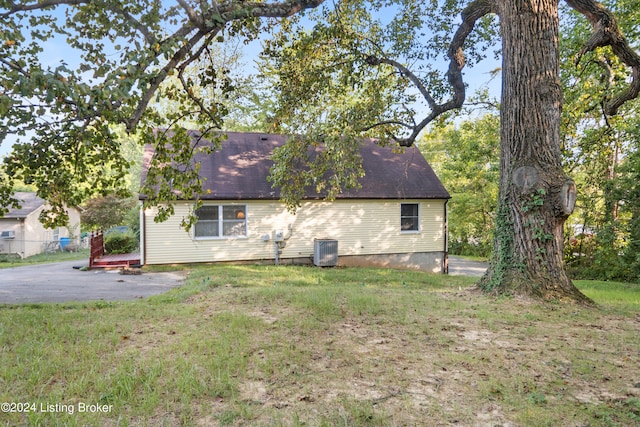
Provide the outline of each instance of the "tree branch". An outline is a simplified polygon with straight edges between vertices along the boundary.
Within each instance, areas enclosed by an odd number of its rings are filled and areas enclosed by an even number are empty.
[[[421,131],[432,121],[445,112],[461,108],[465,99],[465,86],[462,76],[462,70],[465,64],[464,54],[462,48],[467,38],[472,31],[477,21],[484,16],[496,12],[497,8],[492,0],[474,0],[462,12],[462,23],[454,35],[447,54],[450,60],[449,68],[447,72],[447,78],[453,92],[452,97],[442,104],[438,104],[418,77],[407,68],[396,61],[386,58],[378,58],[374,56],[368,56],[365,61],[370,65],[378,65],[383,63],[394,67],[400,71],[405,77],[409,79],[420,92],[430,107],[431,113],[411,129],[411,134],[405,138],[393,137],[402,146],[411,146],[415,141]]]
[[[205,26],[203,17],[196,12],[185,0],[177,0],[178,4],[184,9],[190,22],[192,22],[195,26],[201,30],[205,30]]]
[[[365,60],[369,65],[375,66],[381,64],[386,64],[398,69],[402,75],[409,79],[416,87],[427,102],[430,108],[433,110],[438,108],[438,104],[418,77],[405,66],[394,60],[386,58],[378,58],[370,54]]]
[[[295,0],[276,3],[266,3],[260,2],[244,3],[240,9],[236,3],[229,3],[220,8],[221,15],[229,20],[257,17],[270,18],[281,18],[293,16],[303,10],[316,8],[322,4],[325,0]]]
[[[196,103],[202,112],[206,114],[214,125],[218,127],[222,126],[221,120],[205,106],[203,100],[193,92],[184,77],[184,73],[187,67],[200,57],[202,53],[206,50],[208,42],[213,36],[212,34],[198,51],[193,54],[190,58],[182,63],[178,68],[179,72],[178,77],[187,95],[192,101]]]
[[[600,4],[592,0],[566,0],[567,4],[575,10],[584,15],[591,22],[594,32],[578,55],[575,63],[579,63],[585,53],[593,51],[599,47],[610,46],[614,54],[626,65],[631,68],[631,81],[627,88],[620,92],[609,101],[605,103],[604,112],[608,115],[615,115],[620,107],[627,101],[637,98],[640,94],[640,56],[631,48],[621,32],[612,13]]]
[[[262,17],[284,17],[293,15],[303,9],[314,8],[320,5],[325,0],[299,0],[276,3],[245,3],[239,8],[237,3],[231,2],[211,9],[207,12],[208,16],[200,15],[183,0],[177,1],[187,9],[190,24],[186,24],[173,35],[163,41],[162,44],[169,43],[174,39],[185,36],[198,27],[199,31],[174,53],[169,61],[151,80],[134,111],[126,121],[127,130],[132,130],[138,123],[156,91],[172,70],[177,68],[182,61],[188,56],[190,51],[206,36],[211,41],[211,36],[216,34],[229,22],[242,19]]]
[[[182,60],[186,57],[189,52],[206,34],[199,32],[190,39],[176,52],[165,66],[149,81],[147,89],[143,93],[139,102],[133,113],[126,120],[126,127],[130,132],[135,128],[142,117],[149,103],[160,86],[173,69],[175,69]]]
[[[13,62],[8,61],[1,57],[0,58],[0,64],[4,64],[5,65],[9,68],[25,76],[29,77],[29,72],[25,70]]]
[[[9,16],[17,12],[26,11],[40,10],[45,8],[58,6],[63,5],[72,5],[87,4],[91,2],[91,0],[44,0],[42,1],[37,1],[31,4],[16,4],[12,2],[12,7],[7,11],[0,14],[0,17],[4,17]]]
[[[160,42],[161,47],[175,45],[177,41],[180,46],[171,56],[167,63],[148,81],[148,85],[142,94],[139,102],[129,117],[124,121],[128,129],[132,130],[140,120],[149,103],[156,91],[172,70],[178,67],[203,38],[215,35],[229,22],[251,18],[278,18],[291,16],[305,9],[315,8],[324,2],[324,0],[294,0],[270,3],[258,2],[240,2],[230,1],[215,5],[211,8],[193,9],[186,0],[176,0],[187,16],[187,22],[174,33]],[[90,0],[42,0],[38,2],[18,4],[13,3],[8,11],[0,13],[0,17],[4,17],[23,11],[30,11],[65,5],[74,5],[89,4]],[[135,29],[141,33],[152,49],[153,54],[145,59],[158,58],[165,51],[155,48],[156,41],[152,34],[130,15],[125,11],[111,6],[110,10],[123,16]],[[198,31],[183,43],[178,41],[187,36],[195,30]],[[145,67],[142,61],[137,68],[142,71]],[[3,61],[8,67],[13,64]]]
[[[142,34],[149,45],[153,45],[156,43],[156,39],[151,33],[148,28],[126,11],[122,9],[114,7],[109,7],[109,10],[124,17],[136,30]]]

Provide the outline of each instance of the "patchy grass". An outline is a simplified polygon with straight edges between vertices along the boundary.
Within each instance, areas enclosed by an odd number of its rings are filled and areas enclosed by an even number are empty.
[[[634,302],[638,291],[636,285],[577,282],[580,287],[601,305],[598,310],[558,305],[544,305],[514,298],[490,299],[472,289],[472,278],[439,276],[406,271],[371,269],[321,269],[308,267],[228,266],[195,268],[185,286],[143,301],[0,306],[0,402],[34,403],[36,411],[0,413],[1,425],[283,425],[342,426],[401,425],[558,425],[623,426],[640,424],[640,307]],[[83,404],[98,405],[107,412],[78,412]]]
[[[40,264],[65,261],[78,260],[86,260],[88,266],[89,253],[89,249],[83,249],[76,252],[68,252],[60,251],[53,253],[35,255],[24,259],[14,256],[0,255],[0,269],[6,268],[17,267],[25,265]]]

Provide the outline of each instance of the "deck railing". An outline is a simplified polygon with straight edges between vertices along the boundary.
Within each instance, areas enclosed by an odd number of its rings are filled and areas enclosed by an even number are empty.
[[[104,254],[104,239],[102,231],[91,232],[90,243],[90,252],[89,267],[93,268],[95,260],[103,256]]]

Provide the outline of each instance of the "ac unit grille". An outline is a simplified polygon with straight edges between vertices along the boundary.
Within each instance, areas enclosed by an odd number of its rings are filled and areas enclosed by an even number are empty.
[[[338,241],[329,239],[316,239],[314,242],[314,265],[322,267],[326,267],[335,266],[338,264]]]

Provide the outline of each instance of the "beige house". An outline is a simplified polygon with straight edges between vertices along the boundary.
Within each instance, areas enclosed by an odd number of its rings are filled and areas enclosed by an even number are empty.
[[[77,238],[80,228],[80,212],[75,208],[67,208],[71,226],[52,229],[45,228],[39,220],[39,215],[47,206],[46,202],[34,193],[28,192],[16,192],[15,197],[20,201],[21,209],[10,208],[8,212],[0,218],[0,254],[17,255],[24,258],[48,251],[59,250],[62,242],[63,247],[73,237]],[[70,232],[69,227],[75,233]]]
[[[187,200],[176,203],[175,214],[163,223],[154,223],[155,209],[146,210],[141,216],[141,255],[143,264],[156,264],[206,262],[225,262],[314,263],[318,265],[358,265],[408,268],[445,273],[447,262],[447,240],[446,205],[450,196],[417,148],[409,148],[402,154],[389,147],[383,147],[370,140],[362,142],[361,149],[365,174],[359,190],[344,192],[332,202],[325,201],[311,190],[295,214],[290,213],[279,200],[279,194],[267,180],[273,149],[285,143],[286,137],[253,133],[227,133],[228,138],[216,152],[198,159],[201,165],[200,173],[205,179],[202,198],[204,205],[196,211],[199,220],[189,233],[179,226],[193,208],[194,202]],[[153,147],[147,147],[142,177],[144,181],[153,152]]]

